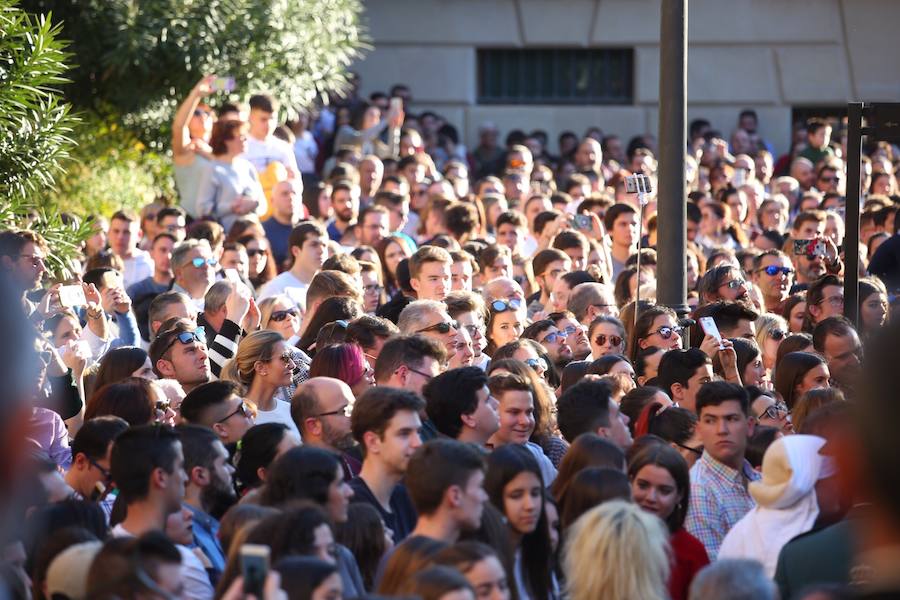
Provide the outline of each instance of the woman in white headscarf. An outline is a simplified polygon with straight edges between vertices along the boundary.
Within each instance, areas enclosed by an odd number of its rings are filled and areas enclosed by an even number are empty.
[[[808,435],[790,435],[778,439],[769,446],[763,458],[761,480],[749,483],[748,491],[757,503],[725,536],[719,552],[719,558],[744,558],[757,560],[763,564],[766,574],[770,577],[774,576],[778,556],[782,547],[793,538],[810,530],[814,524],[819,512],[815,489],[816,481],[830,474],[824,472],[825,458],[819,452],[826,442],[822,437]]]

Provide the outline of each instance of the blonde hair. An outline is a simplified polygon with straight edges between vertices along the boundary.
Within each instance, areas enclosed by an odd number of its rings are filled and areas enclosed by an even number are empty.
[[[260,330],[268,328],[269,321],[274,310],[274,304],[278,301],[283,301],[290,305],[294,303],[284,294],[277,294],[266,298],[258,302],[258,307],[261,316],[260,325]]]
[[[667,583],[669,572],[669,548],[668,535],[662,520],[632,504],[622,501],[609,501],[585,513],[570,527],[564,552],[564,568],[568,593],[571,600],[593,600],[601,597],[605,600],[664,600],[668,598]]]
[[[231,381],[238,384],[242,389],[242,394],[246,394],[255,376],[255,364],[260,361],[268,361],[272,359],[275,345],[285,339],[280,333],[270,330],[260,330],[251,333],[241,340],[234,357],[224,364],[219,379]]]

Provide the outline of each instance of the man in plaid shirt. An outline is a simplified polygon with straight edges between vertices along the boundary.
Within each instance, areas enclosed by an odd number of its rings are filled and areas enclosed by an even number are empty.
[[[755,504],[747,490],[748,483],[761,477],[744,458],[745,449],[753,428],[753,421],[749,415],[749,396],[742,386],[722,381],[704,383],[697,395],[696,408],[699,418],[697,432],[703,443],[704,453],[690,471],[691,484],[689,508],[685,524],[686,530],[703,543],[711,561],[715,560],[722,541],[726,534]]]

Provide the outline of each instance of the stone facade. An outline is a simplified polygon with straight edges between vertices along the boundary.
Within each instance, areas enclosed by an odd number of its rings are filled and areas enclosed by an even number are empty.
[[[459,130],[467,146],[476,143],[478,125],[487,119],[496,123],[504,133],[514,128],[547,130],[553,141],[561,130],[570,129],[580,134],[591,124],[626,137],[646,132],[656,133],[658,118],[659,22],[660,0],[365,0],[366,20],[374,47],[354,68],[362,77],[362,94],[386,89],[400,81],[412,87],[415,110],[432,109],[446,116]],[[688,118],[703,116],[727,136],[734,128],[739,110],[748,106],[759,111],[762,134],[780,153],[788,148],[792,107],[833,106],[852,101],[900,101],[900,69],[892,51],[900,16],[900,0],[690,0],[689,29]],[[630,105],[599,106],[481,105],[477,104],[477,48],[581,47],[634,47],[634,102]]]

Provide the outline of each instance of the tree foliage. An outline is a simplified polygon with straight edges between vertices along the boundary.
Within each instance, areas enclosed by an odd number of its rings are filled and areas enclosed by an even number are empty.
[[[133,0],[24,0],[23,7],[42,14],[51,11],[64,23],[64,35],[70,40],[78,62],[70,76],[73,82],[65,92],[77,108],[90,110],[105,118],[112,114],[137,133],[145,144],[158,149],[165,142],[174,108],[203,74],[213,73],[235,77],[240,100],[253,91],[268,91],[288,107],[306,107],[329,91],[339,89],[346,83],[346,69],[365,45],[359,24],[360,0],[155,0],[146,3]]]
[[[70,260],[76,256],[80,243],[90,235],[88,223],[65,222],[47,199],[64,168],[74,144],[70,136],[77,120],[70,114],[70,106],[62,100],[57,87],[66,82],[65,78],[67,54],[59,37],[60,27],[51,23],[50,17],[30,15],[17,8],[13,0],[0,0],[0,228],[30,228],[44,237],[55,251],[48,259],[48,266],[59,275],[65,274]]]

